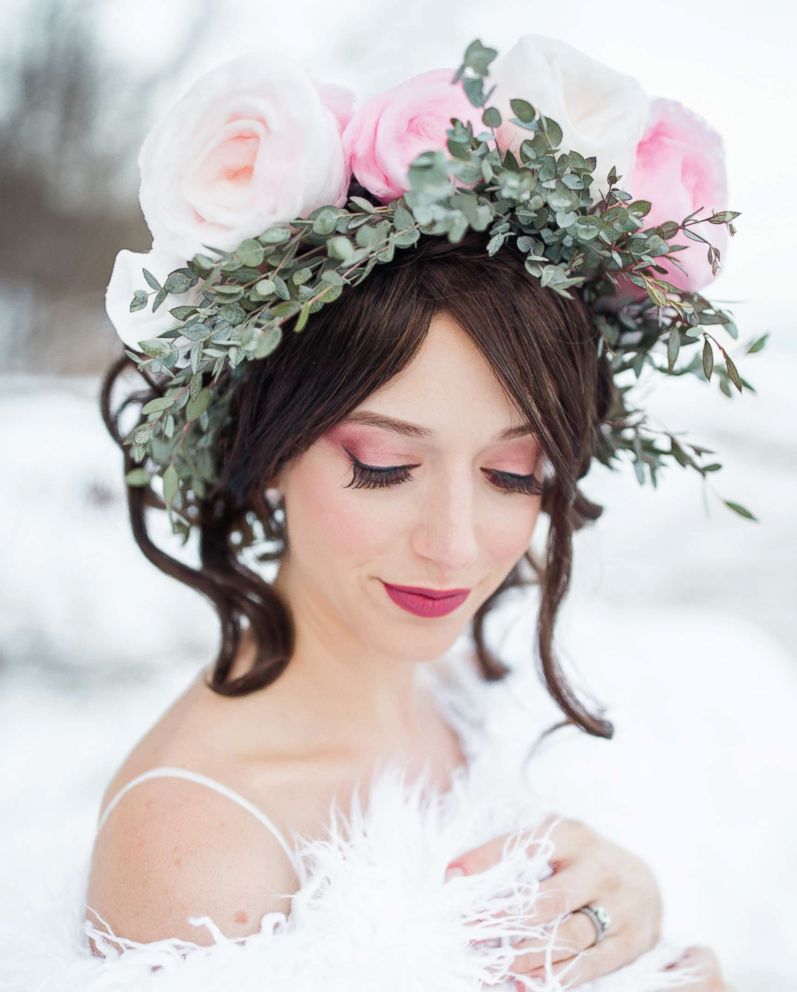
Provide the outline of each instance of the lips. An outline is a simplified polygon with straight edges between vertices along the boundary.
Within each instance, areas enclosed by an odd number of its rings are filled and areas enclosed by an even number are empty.
[[[437,590],[421,587],[401,586],[383,582],[386,591],[391,600],[406,611],[418,616],[427,617],[437,617],[449,614],[458,608],[462,604],[469,594],[470,589],[461,589]]]

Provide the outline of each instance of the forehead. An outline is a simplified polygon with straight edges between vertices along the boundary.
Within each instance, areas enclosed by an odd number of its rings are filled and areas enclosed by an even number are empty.
[[[452,435],[463,432],[481,438],[507,440],[533,433],[531,428],[515,408],[493,368],[467,333],[449,313],[441,312],[433,316],[424,339],[412,360],[388,382],[365,399],[358,409],[346,418],[346,422],[376,427],[407,437],[430,440],[440,433]]]

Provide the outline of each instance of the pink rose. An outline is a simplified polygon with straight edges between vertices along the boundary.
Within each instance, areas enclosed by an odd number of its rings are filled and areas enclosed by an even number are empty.
[[[275,52],[265,51],[232,59],[200,77],[176,105],[155,124],[145,138],[139,154],[141,207],[156,247],[190,259],[206,245],[229,251],[247,238],[257,235],[271,225],[308,215],[322,204],[341,206],[346,202],[350,174],[341,143],[341,132],[350,118],[355,95],[341,86],[315,82],[300,65]]]
[[[354,113],[342,135],[343,145],[353,173],[359,183],[383,203],[396,199],[409,189],[407,174],[412,160],[424,151],[441,150],[448,154],[446,129],[451,127],[450,118],[455,117],[465,122],[472,122],[474,134],[486,129],[481,122],[481,110],[470,103],[460,82],[450,83],[457,69],[440,68],[421,73],[371,98]]]
[[[722,138],[702,118],[675,100],[657,99],[652,102],[650,117],[644,135],[638,146],[635,164],[626,181],[619,184],[636,199],[650,200],[652,208],[643,219],[645,227],[656,226],[666,221],[679,222],[699,208],[706,208],[699,216],[708,216],[714,212],[727,209],[727,182]],[[687,276],[663,257],[656,258],[656,263],[668,269],[668,274],[661,277],[687,292],[695,292],[715,279],[707,258],[708,245],[690,240],[680,232],[668,242],[687,245],[686,249],[672,254],[687,271]],[[722,266],[729,235],[725,225],[697,224],[693,229],[720,250]]]

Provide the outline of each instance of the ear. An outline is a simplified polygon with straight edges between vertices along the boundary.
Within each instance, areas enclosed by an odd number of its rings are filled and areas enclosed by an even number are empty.
[[[282,489],[283,473],[281,472],[277,472],[266,479],[263,485],[263,489]]]

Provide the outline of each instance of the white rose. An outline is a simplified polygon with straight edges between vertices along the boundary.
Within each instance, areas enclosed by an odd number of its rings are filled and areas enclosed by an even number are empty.
[[[201,296],[201,282],[182,294],[169,294],[154,313],[151,308],[155,292],[148,286],[142,271],[144,267],[155,276],[161,285],[171,271],[185,266],[185,259],[159,250],[138,253],[123,249],[117,254],[105,296],[106,311],[117,333],[126,346],[133,350],[141,351],[139,342],[156,337],[180,324],[168,311],[176,306],[197,304]],[[143,289],[152,294],[144,308],[131,313],[130,304],[136,289]]]
[[[561,40],[527,33],[491,67],[486,89],[495,84],[496,89],[487,102],[501,111],[503,121],[495,133],[501,150],[510,150],[519,158],[519,148],[522,140],[533,137],[533,133],[508,122],[514,115],[509,100],[519,98],[527,100],[539,113],[556,121],[563,131],[561,151],[573,150],[586,157],[595,156],[597,161],[592,188],[592,193],[608,191],[607,175],[613,164],[618,175],[627,175],[634,163],[637,146],[643,135],[650,108],[650,100],[637,80],[593,59]]]
[[[141,206],[156,247],[190,259],[207,245],[228,251],[271,225],[307,215],[323,204],[342,206],[345,202],[351,173],[341,144],[341,132],[351,115],[355,94],[340,86],[317,82],[297,63],[273,51],[264,51],[233,58],[199,78],[182,98],[150,129],[139,152]]]

